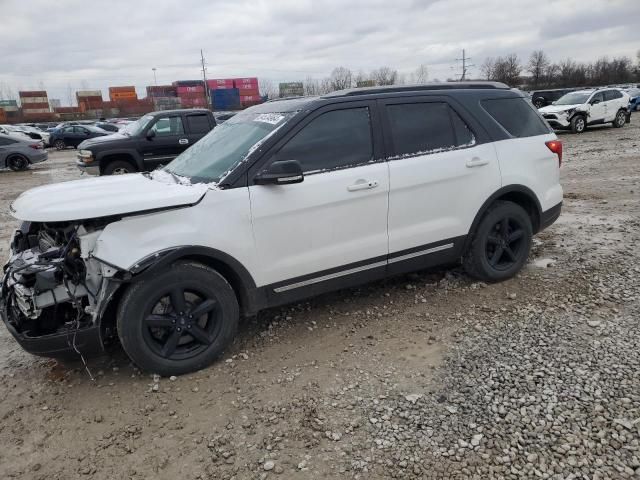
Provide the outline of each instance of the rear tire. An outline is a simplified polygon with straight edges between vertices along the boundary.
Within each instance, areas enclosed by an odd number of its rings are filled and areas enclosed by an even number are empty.
[[[53,145],[58,151],[66,149],[66,143],[62,140],[56,140]]]
[[[103,170],[102,175],[118,175],[137,172],[137,170],[130,162],[123,160],[117,160],[109,163]]]
[[[545,103],[543,99],[537,98],[533,103],[536,108],[539,109],[545,106]]]
[[[618,111],[614,120],[612,123],[614,128],[621,128],[625,125],[626,121],[626,112],[622,109]]]
[[[122,297],[117,313],[117,327],[122,346],[131,359],[143,370],[165,376],[185,374],[206,367],[219,357],[235,336],[239,319],[239,305],[234,291],[227,281],[215,270],[195,262],[178,262],[146,279],[132,284]]]
[[[581,115],[577,115],[572,118],[570,123],[571,131],[574,133],[582,133],[585,131],[586,127],[587,126],[585,117]]]
[[[10,156],[7,160],[7,166],[13,171],[22,171],[27,169],[29,165],[29,160],[25,157],[18,154]]]
[[[533,232],[531,219],[528,214],[521,206],[509,201],[497,201],[487,210],[473,234],[470,245],[463,259],[465,269],[469,275],[486,282],[499,282],[515,276],[527,261],[532,241]]]

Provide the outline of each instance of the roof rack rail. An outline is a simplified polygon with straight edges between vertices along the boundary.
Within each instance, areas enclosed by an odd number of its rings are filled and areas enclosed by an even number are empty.
[[[509,89],[509,86],[500,82],[489,82],[482,81],[470,82],[447,82],[431,83],[415,85],[402,85],[380,86],[353,88],[340,90],[323,95],[323,97],[354,96],[381,93],[408,92],[417,91],[449,90],[454,89],[458,90],[465,89]]]

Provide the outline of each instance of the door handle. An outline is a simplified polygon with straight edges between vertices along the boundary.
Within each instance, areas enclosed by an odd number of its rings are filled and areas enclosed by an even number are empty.
[[[490,162],[488,160],[484,160],[478,157],[474,157],[472,158],[466,162],[466,167],[469,168],[477,167],[486,165]]]
[[[181,139],[179,139],[179,144],[184,145],[188,144],[189,142],[189,140],[185,138]]]
[[[347,187],[347,190],[351,192],[362,190],[371,189],[376,188],[380,183],[376,180],[371,181],[363,179],[358,179],[354,184]]]

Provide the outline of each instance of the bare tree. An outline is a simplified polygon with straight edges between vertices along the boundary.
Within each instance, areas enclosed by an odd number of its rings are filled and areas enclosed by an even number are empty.
[[[336,67],[332,72],[330,77],[331,87],[332,90],[341,90],[351,88],[353,84],[353,76],[351,70],[345,67]]]
[[[371,78],[375,81],[377,85],[393,85],[397,82],[398,73],[397,71],[385,66],[371,72]]]
[[[428,67],[424,64],[422,64],[418,67],[411,73],[409,78],[409,82],[413,84],[424,84],[428,82],[429,75],[428,74]]]
[[[527,66],[527,70],[531,75],[531,83],[534,88],[538,88],[544,79],[544,75],[550,63],[550,62],[546,54],[541,50],[535,50],[531,55]]]
[[[520,84],[520,75],[522,67],[516,54],[510,54],[504,57],[498,57],[495,61],[493,70],[492,79],[513,86]]]
[[[492,57],[487,57],[481,66],[480,69],[484,78],[488,81],[494,79],[495,67],[495,59]]]
[[[261,96],[266,96],[270,99],[279,98],[279,93],[278,89],[272,80],[267,78],[259,78],[259,91]]]

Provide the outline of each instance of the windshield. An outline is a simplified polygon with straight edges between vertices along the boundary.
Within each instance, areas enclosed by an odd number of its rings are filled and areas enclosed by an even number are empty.
[[[241,162],[271,134],[287,122],[297,112],[277,113],[256,113],[246,112],[238,115],[217,126],[206,136],[167,165],[164,170],[180,176],[188,177],[192,183],[205,183],[218,182],[230,171]]]
[[[578,93],[574,92],[565,95],[555,102],[555,105],[575,105],[582,104],[586,103],[591,94],[592,93]]]
[[[120,132],[128,135],[135,136],[140,134],[146,128],[149,123],[153,121],[154,117],[150,115],[145,115],[147,116],[142,117],[136,121],[128,124],[124,127],[120,129]]]

